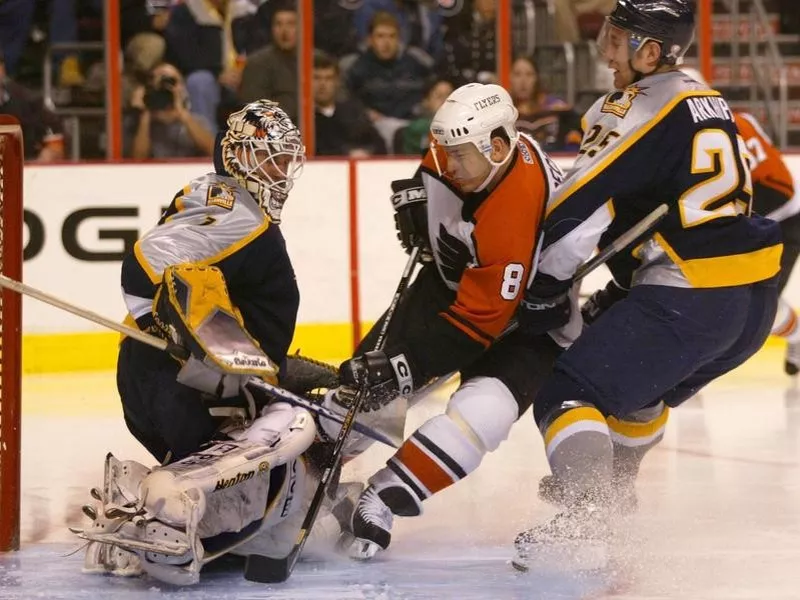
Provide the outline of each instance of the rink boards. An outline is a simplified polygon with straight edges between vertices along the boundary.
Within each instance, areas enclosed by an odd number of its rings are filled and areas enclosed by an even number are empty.
[[[416,167],[417,160],[363,160],[317,160],[307,163],[284,211],[283,230],[302,293],[295,347],[320,358],[345,356],[351,348],[354,313],[362,323],[374,320],[387,307],[406,259],[396,239],[388,188],[391,180],[410,176]],[[24,176],[25,240],[24,282],[117,321],[126,314],[119,286],[121,256],[157,221],[162,210],[187,182],[211,169],[207,162],[133,164],[91,164],[26,167]],[[30,299],[23,300],[23,367],[26,373],[112,368],[114,363],[118,336],[93,324]],[[800,305],[800,283],[791,282],[787,293],[794,305]],[[601,271],[586,282],[590,289],[603,282],[608,273]],[[787,157],[791,168],[800,179],[800,155]],[[565,169],[573,160],[569,155],[557,159]],[[350,292],[359,290],[355,300]]]

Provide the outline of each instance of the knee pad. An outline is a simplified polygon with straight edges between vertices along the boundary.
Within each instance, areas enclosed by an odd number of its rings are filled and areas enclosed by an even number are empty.
[[[512,393],[499,379],[491,377],[477,377],[464,383],[453,395],[448,404],[446,414],[463,432],[481,453],[494,451],[507,438],[512,426],[519,416],[519,408],[516,400]]]
[[[798,327],[798,320],[797,315],[792,307],[782,298],[780,298],[774,322],[771,331],[772,334],[787,339],[791,344],[800,341],[800,327]]]

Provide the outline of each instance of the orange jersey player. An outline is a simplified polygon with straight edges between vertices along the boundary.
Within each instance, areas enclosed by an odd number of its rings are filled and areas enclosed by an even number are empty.
[[[800,197],[796,196],[794,180],[779,150],[752,115],[738,111],[735,115],[736,125],[751,155],[750,160],[754,190],[753,199],[753,210],[780,223],[784,242],[779,283],[779,289],[783,292],[800,253]],[[781,298],[772,333],[786,339],[788,346],[784,365],[787,375],[797,375],[800,370],[800,330],[797,313],[785,299]]]
[[[422,512],[422,501],[474,471],[488,452],[494,451],[507,436],[512,425],[531,404],[539,385],[561,349],[546,335],[530,338],[516,332],[501,336],[515,314],[532,270],[539,241],[539,229],[550,194],[563,174],[532,138],[516,130],[517,112],[507,91],[498,85],[469,84],[454,91],[437,112],[431,124],[432,144],[413,179],[393,182],[393,201],[400,238],[406,249],[422,244],[428,257],[416,279],[402,299],[390,324],[383,352],[363,352],[374,347],[381,321],[371,330],[354,357],[340,366],[340,378],[345,385],[366,381],[371,386],[367,404],[388,405],[399,393],[409,397],[431,378],[459,370],[462,383],[450,399],[446,412],[423,423],[373,477],[357,503],[352,522],[355,541],[350,553],[357,558],[369,558],[389,544],[393,515],[416,516]]]

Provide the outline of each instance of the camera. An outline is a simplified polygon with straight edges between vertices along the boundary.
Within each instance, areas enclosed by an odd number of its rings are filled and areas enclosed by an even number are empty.
[[[154,85],[148,85],[145,90],[144,103],[147,109],[151,111],[169,110],[175,106],[174,88],[177,83],[177,79],[169,76],[164,76],[157,81]]]

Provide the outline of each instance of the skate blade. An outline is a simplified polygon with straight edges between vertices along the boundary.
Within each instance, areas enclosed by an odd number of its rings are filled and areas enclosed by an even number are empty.
[[[191,550],[187,543],[180,543],[160,542],[156,543],[136,540],[114,533],[96,533],[70,528],[70,530],[84,540],[98,542],[104,544],[111,544],[132,552],[142,551],[174,557],[181,557]]]
[[[359,538],[353,538],[354,540],[349,549],[349,557],[357,561],[369,561],[383,548],[371,541]]]
[[[511,561],[512,567],[518,571],[523,572],[533,571],[540,572],[581,572],[598,571],[607,569],[610,563],[610,555],[608,544],[604,542],[588,541],[565,541],[544,543],[537,545],[532,545],[524,552],[517,552]]]

